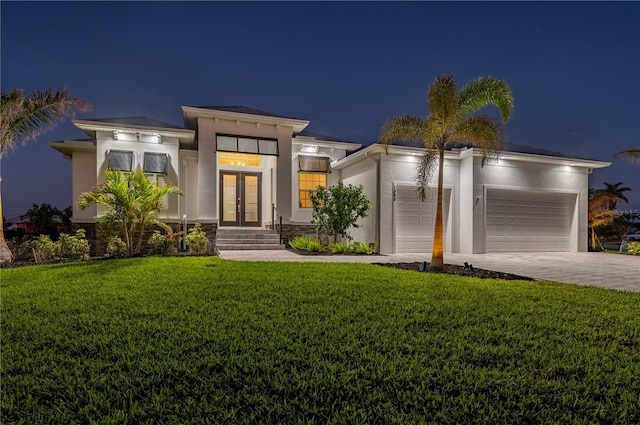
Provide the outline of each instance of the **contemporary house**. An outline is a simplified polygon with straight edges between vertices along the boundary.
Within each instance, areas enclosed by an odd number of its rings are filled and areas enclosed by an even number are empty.
[[[418,147],[390,146],[388,151],[378,144],[366,146],[306,131],[309,121],[244,107],[191,107],[183,106],[184,128],[144,117],[74,120],[74,124],[87,135],[89,139],[49,143],[72,161],[72,191],[74,200],[104,179],[104,171],[109,168],[127,171],[140,168],[159,184],[171,183],[180,187],[185,196],[169,195],[159,218],[175,227],[202,222],[210,239],[220,247],[240,248],[240,234],[266,239],[280,219],[285,239],[301,234],[312,234],[310,192],[319,185],[332,186],[342,179],[346,184],[361,185],[373,205],[369,215],[352,234],[355,240],[377,244],[380,254],[431,251],[435,201],[435,178],[427,200],[422,203],[417,197],[415,186],[416,164],[423,150]],[[480,152],[463,146],[445,154],[444,183],[445,251],[467,253],[518,251],[587,251],[587,201],[588,177],[592,169],[606,167],[610,163],[573,157],[524,146],[508,144],[497,160],[482,165]],[[102,239],[95,220],[102,211],[94,207],[83,210],[73,205],[73,223],[98,240]]]

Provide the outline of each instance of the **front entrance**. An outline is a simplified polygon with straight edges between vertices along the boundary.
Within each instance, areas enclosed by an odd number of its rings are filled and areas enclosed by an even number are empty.
[[[252,226],[257,227],[261,226],[261,173],[237,172],[227,172],[225,171],[220,173],[220,184],[221,226]]]

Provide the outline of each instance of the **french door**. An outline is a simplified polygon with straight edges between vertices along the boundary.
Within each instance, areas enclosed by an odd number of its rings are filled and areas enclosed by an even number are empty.
[[[220,173],[220,195],[221,215],[220,226],[261,226],[261,173],[239,172],[230,172],[224,171]]]

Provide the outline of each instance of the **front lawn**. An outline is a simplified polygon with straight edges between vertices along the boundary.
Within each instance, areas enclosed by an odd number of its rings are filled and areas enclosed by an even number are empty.
[[[1,269],[1,361],[2,423],[223,423],[308,424],[443,423],[640,424],[640,294],[544,282],[501,281],[419,273],[366,264],[280,263],[227,262],[210,256],[181,258],[145,258]]]

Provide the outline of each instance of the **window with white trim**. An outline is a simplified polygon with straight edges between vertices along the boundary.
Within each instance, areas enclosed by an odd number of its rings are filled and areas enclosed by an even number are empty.
[[[161,174],[155,173],[145,173],[147,178],[150,183],[154,183],[158,187],[164,187],[166,184],[165,176]],[[162,202],[162,206],[161,210],[165,210],[169,208],[169,195],[167,194],[161,198]]]
[[[330,171],[330,167],[329,158],[325,157],[308,156],[298,155],[298,162],[299,198],[299,208],[312,208],[312,204],[310,196],[319,186],[326,187],[327,183],[327,175]]]

